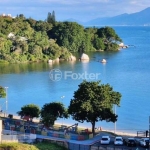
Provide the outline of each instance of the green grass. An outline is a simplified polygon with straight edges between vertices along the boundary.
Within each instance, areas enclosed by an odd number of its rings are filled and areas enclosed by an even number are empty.
[[[35,147],[37,146],[25,144],[19,143],[4,143],[0,145],[0,150],[39,150]]]
[[[66,150],[68,149],[55,143],[43,142],[41,143],[33,144],[33,145],[18,143],[6,143],[0,144],[0,150]]]
[[[68,149],[55,143],[44,142],[42,143],[35,144],[35,145],[38,149],[39,150],[66,150]]]
[[[9,64],[9,62],[5,60],[0,60],[0,64]]]

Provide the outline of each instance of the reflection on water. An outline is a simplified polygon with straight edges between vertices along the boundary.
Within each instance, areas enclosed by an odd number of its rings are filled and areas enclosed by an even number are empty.
[[[25,73],[35,71],[33,72],[39,71],[39,72],[48,70],[59,66],[60,65],[64,64],[64,65],[68,64],[75,65],[75,64],[81,62],[77,59],[79,58],[79,54],[75,53],[74,55],[76,56],[77,60],[75,61],[56,61],[52,63],[42,62],[43,63],[39,62],[30,63],[14,64],[0,64],[0,74],[14,74],[12,73],[16,74]],[[115,54],[116,56],[116,52],[107,52],[109,53],[103,52],[94,52],[96,53],[91,52],[87,52],[88,56],[89,54],[90,60],[81,60],[82,63],[89,63],[89,61],[94,60],[94,61],[98,61],[99,62],[102,58],[106,58],[107,59],[110,55],[111,57]],[[98,55],[99,54],[101,55]]]
[[[82,63],[88,63],[90,61],[88,60],[81,60]]]
[[[44,62],[46,63],[39,63],[35,62],[37,63],[33,62],[35,63],[31,63],[15,64],[0,64],[0,74],[17,74],[30,72],[35,71],[35,72],[38,71],[43,71],[43,69],[48,70],[49,68],[49,67],[48,63]]]

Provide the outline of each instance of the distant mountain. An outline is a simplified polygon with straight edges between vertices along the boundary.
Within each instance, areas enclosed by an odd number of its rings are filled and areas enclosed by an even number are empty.
[[[109,17],[99,18],[89,21],[83,24],[86,25],[112,25],[112,26],[115,25],[123,25],[121,26],[130,25],[150,25],[150,7],[147,8],[141,11],[136,13],[128,14],[127,13],[112,17]]]

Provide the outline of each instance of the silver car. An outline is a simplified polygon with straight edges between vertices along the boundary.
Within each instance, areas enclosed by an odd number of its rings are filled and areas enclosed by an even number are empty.
[[[123,138],[119,136],[118,136],[116,137],[115,137],[114,141],[114,145],[123,145]]]
[[[110,144],[110,137],[108,136],[102,136],[101,140],[100,141],[101,144]]]
[[[139,142],[140,146],[147,147],[149,147],[149,138],[141,138]]]

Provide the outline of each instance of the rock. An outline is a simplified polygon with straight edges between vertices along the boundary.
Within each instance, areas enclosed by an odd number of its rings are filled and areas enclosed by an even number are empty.
[[[82,54],[80,59],[83,60],[89,60],[89,56],[86,54],[84,53]]]
[[[128,47],[129,46],[125,45],[122,47],[123,49],[128,48]]]
[[[72,55],[71,55],[69,59],[69,61],[76,61],[76,57]]]
[[[118,44],[120,48],[125,49],[123,48],[128,48],[129,46],[128,45],[124,45],[124,43],[119,43],[121,44]]]
[[[57,58],[52,61],[56,62],[59,62],[59,58]]]
[[[101,59],[103,60],[100,62],[105,63],[107,62],[106,59]]]
[[[59,58],[57,58],[53,60],[49,59],[48,62],[50,64],[57,62],[59,62]]]
[[[80,61],[83,63],[88,63],[90,61],[88,60],[84,60],[86,59]]]
[[[124,43],[117,44],[121,47],[125,46],[124,45]]]
[[[58,64],[59,64],[59,58],[57,58],[53,60],[53,63]]]
[[[53,60],[49,59],[51,60],[48,60],[48,63],[51,63],[49,64],[53,63]]]

